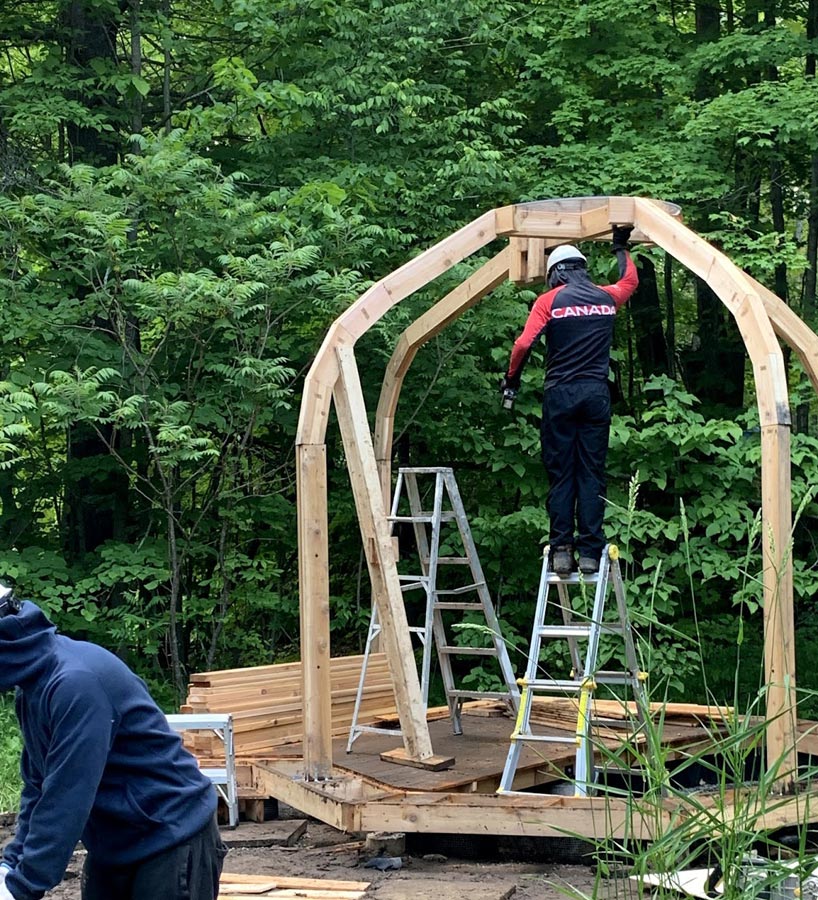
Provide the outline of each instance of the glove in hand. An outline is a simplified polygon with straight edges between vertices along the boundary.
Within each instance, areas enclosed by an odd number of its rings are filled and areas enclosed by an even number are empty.
[[[633,225],[614,225],[613,232],[612,248],[614,252],[628,249],[628,243],[633,229]]]

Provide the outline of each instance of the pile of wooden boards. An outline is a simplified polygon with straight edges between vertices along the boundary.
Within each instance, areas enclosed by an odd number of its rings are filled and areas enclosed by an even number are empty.
[[[668,724],[689,725],[723,721],[731,716],[733,711],[731,707],[724,707],[682,703],[649,703],[651,717],[656,721],[660,719]],[[579,698],[535,697],[532,703],[531,721],[543,724],[549,724],[570,730],[576,728],[579,710]],[[636,705],[634,701],[610,700],[593,697],[592,718],[596,720],[607,720],[613,726],[618,722],[626,723],[631,722],[636,718]]]
[[[300,662],[199,673],[191,676],[186,703],[180,710],[186,713],[226,712],[233,714],[235,752],[238,757],[262,758],[274,754],[275,748],[302,740],[303,730],[302,671]],[[349,731],[358,687],[363,656],[335,657],[330,662],[332,734],[341,737]],[[368,723],[395,713],[395,699],[384,653],[372,653],[369,658],[359,714],[359,722]],[[186,735],[185,743],[199,758],[218,759],[223,753],[222,741],[207,732]]]
[[[221,873],[219,900],[251,900],[256,897],[285,898],[302,898],[302,900],[360,900],[369,886],[368,882],[345,881],[291,877],[286,877],[275,875],[247,875],[231,873]]]

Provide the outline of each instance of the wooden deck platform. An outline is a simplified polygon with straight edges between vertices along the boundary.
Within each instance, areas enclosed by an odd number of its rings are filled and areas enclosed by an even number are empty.
[[[449,718],[439,718],[429,722],[429,729],[436,755],[455,758],[453,767],[440,771],[432,771],[397,765],[381,758],[381,754],[395,748],[400,739],[394,736],[365,733],[356,740],[351,753],[345,752],[346,740],[333,742],[333,758],[336,767],[387,789],[414,791],[444,791],[493,793],[499,785],[509,746],[509,739],[514,723],[510,717],[470,715],[467,707],[463,715],[463,735],[453,735]],[[566,779],[565,769],[574,765],[576,748],[574,744],[547,742],[535,746],[527,745],[522,748],[514,789],[523,789]],[[666,724],[663,730],[662,743],[669,748],[699,746],[707,737],[707,729],[701,724]],[[610,735],[597,740],[613,752],[621,741]],[[569,737],[574,733],[570,729],[553,727],[555,733]]]
[[[391,831],[560,837],[653,839],[668,828],[692,828],[699,819],[704,834],[728,826],[739,817],[754,829],[763,830],[818,820],[818,793],[806,788],[790,796],[767,796],[751,785],[700,793],[671,790],[668,795],[573,797],[548,792],[555,780],[567,780],[574,761],[574,744],[545,743],[523,751],[513,794],[495,794],[503,768],[513,722],[508,717],[463,717],[464,734],[454,736],[448,718],[435,718],[428,723],[436,754],[455,757],[455,765],[444,771],[430,771],[388,763],[380,756],[400,743],[395,735],[362,734],[347,754],[345,738],[334,741],[332,777],[322,781],[306,781],[299,744],[280,748],[280,758],[252,761],[255,788],[346,832]],[[716,751],[720,734],[712,722],[671,720],[662,729],[663,759],[680,759],[692,753]],[[624,740],[609,732],[601,740],[612,750]],[[813,723],[805,723],[802,732],[814,732]]]

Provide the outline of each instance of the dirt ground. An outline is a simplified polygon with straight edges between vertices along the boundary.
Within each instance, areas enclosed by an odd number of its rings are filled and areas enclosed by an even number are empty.
[[[301,818],[299,813],[282,807],[280,820],[259,824],[243,822],[235,829],[223,829],[223,836],[230,849],[225,864],[225,872],[318,878],[371,882],[366,896],[376,900],[473,900],[556,900],[567,897],[624,899],[633,895],[626,883],[599,881],[593,866],[553,861],[555,855],[543,841],[517,845],[509,839],[499,842],[483,837],[476,845],[463,837],[408,836],[398,870],[382,871],[364,866],[372,854],[363,846],[365,835],[345,835],[322,823]],[[53,900],[80,900],[80,874],[85,853],[80,848],[74,855],[62,883],[45,896]],[[0,844],[11,835],[6,830],[0,833]],[[557,859],[565,856],[565,849],[558,846]],[[290,844],[279,842],[288,831]]]

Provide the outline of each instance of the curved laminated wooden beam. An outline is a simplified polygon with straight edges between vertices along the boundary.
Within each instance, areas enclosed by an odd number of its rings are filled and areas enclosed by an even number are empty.
[[[354,355],[351,359],[344,353],[393,306],[496,238],[495,215],[491,210],[376,283],[336,319],[317,354],[305,380],[296,438],[296,447],[301,645],[305,734],[304,747],[305,778],[318,781],[327,778],[332,766],[332,727],[329,701],[331,692],[329,664],[330,653],[329,564],[325,435],[333,393],[347,404],[358,397],[350,398],[350,372],[341,384],[341,359],[354,367]],[[416,691],[410,679],[396,698],[406,752],[414,759],[428,758],[431,746],[425,715],[418,714],[419,704],[407,698]],[[401,639],[390,631],[407,631],[405,608],[393,594],[391,577],[380,581],[387,593],[383,600],[390,610],[380,629],[385,646],[397,646]],[[348,454],[356,504],[363,502],[366,509],[384,501],[379,487],[377,499],[369,496],[372,481],[356,477]],[[397,573],[394,553],[383,559],[376,554],[366,553],[371,579],[378,584],[380,573],[372,568],[386,565]],[[376,467],[371,444],[361,450],[365,461],[359,465]],[[365,548],[378,535],[363,533]],[[366,410],[362,407],[355,412],[366,422]],[[361,490],[368,494],[363,500],[357,495]],[[390,665],[400,666],[397,658]]]
[[[373,285],[335,320],[317,354],[305,380],[295,444],[318,444],[324,441],[331,392],[339,376],[338,363],[334,352],[336,346],[352,344],[395,305],[495,239],[495,214],[492,210],[422,253]]]
[[[787,343],[798,357],[817,394],[818,392],[818,337],[789,306],[770,290],[750,277],[751,283],[761,298],[776,335]]]
[[[511,252],[507,246],[488,261],[413,323],[401,334],[387,366],[376,413],[375,432],[375,455],[379,470],[385,506],[390,508],[391,482],[391,465],[394,417],[404,378],[418,350],[464,312],[475,305],[508,278]]]
[[[761,429],[763,581],[767,734],[767,766],[779,776],[776,780],[782,788],[789,789],[797,774],[794,628],[791,541],[790,414],[784,360],[762,297],[749,277],[710,245],[649,201],[636,198],[634,202],[634,219],[649,238],[704,280],[733,314],[745,344],[754,372]]]
[[[658,201],[623,197],[587,197],[520,204],[491,211],[378,282],[334,322],[306,380],[297,437],[299,492],[299,552],[302,616],[302,655],[305,673],[305,764],[308,779],[331,765],[329,712],[317,697],[328,696],[328,590],[326,532],[326,479],[323,443],[331,395],[335,395],[373,587],[394,632],[388,639],[387,657],[407,655],[398,633],[406,628],[405,613],[394,592],[395,561],[385,525],[394,416],[403,379],[419,347],[505,279],[508,270],[521,282],[541,276],[539,255],[547,244],[608,238],[613,224],[634,224],[633,240],[656,243],[706,281],[734,315],[754,368],[762,436],[762,508],[765,525],[764,572],[765,658],[768,686],[768,765],[780,764],[783,778],[791,778],[794,770],[794,659],[792,651],[792,569],[788,548],[791,514],[789,463],[790,414],[783,357],[774,335],[790,340],[818,390],[818,338],[773,295],[679,222],[679,207]],[[407,329],[396,346],[384,380],[376,418],[375,441],[372,445],[352,349],[357,339],[391,307],[499,235],[508,237],[514,246],[488,262]],[[410,735],[407,753],[416,757],[428,752],[417,710],[415,686],[411,685],[398,703],[403,732]],[[393,664],[393,677],[400,674],[400,662]]]

